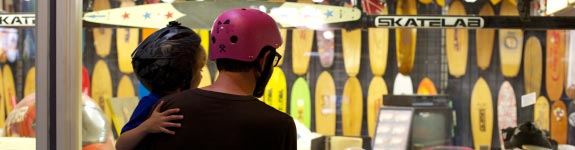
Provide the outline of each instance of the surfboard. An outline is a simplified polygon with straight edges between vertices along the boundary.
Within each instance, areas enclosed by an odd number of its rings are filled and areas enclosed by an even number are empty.
[[[346,82],[343,92],[342,99],[341,113],[342,115],[342,126],[343,132],[342,132],[344,136],[360,136],[361,132],[363,111],[363,94],[360,82],[356,77],[350,77]]]
[[[464,29],[446,29],[446,45],[448,65],[450,75],[451,75],[457,78],[461,77],[465,74],[467,65],[468,49],[468,30]],[[463,3],[460,1],[456,0],[452,2],[448,11],[448,15],[466,15],[465,9]]]
[[[536,101],[534,109],[534,120],[535,124],[540,128],[538,129],[549,131],[550,127],[549,125],[550,107],[548,100],[544,96],[540,96]]]
[[[274,70],[269,80],[264,93],[264,102],[280,111],[285,112],[286,112],[287,102],[287,90],[286,79],[284,74],[280,67],[274,67]]]
[[[36,70],[35,72],[35,67],[31,67],[28,71],[26,76],[24,88],[24,96],[26,96],[30,94],[35,93],[35,84],[36,86],[35,80]]]
[[[305,125],[308,129],[310,128],[311,116],[311,100],[310,89],[307,82],[304,78],[300,77],[298,77],[295,81],[292,87],[291,93],[290,104],[290,115],[295,119],[299,121]]]
[[[398,64],[399,72],[405,75],[409,75],[412,71],[415,57],[416,49],[417,37],[416,39],[417,33],[417,29],[395,29],[396,33],[396,56]],[[417,15],[417,10],[416,1],[412,0],[397,0],[397,8],[396,15]]]
[[[380,76],[384,75],[386,68],[387,64],[387,60],[389,39],[389,29],[383,28],[368,28],[368,35],[369,55],[370,65],[372,73],[376,76]],[[386,6],[377,0],[362,0],[362,5],[366,13],[373,15],[383,15],[388,14],[388,10]]]
[[[487,150],[491,149],[491,145],[493,129],[493,112],[492,97],[487,83],[481,76],[475,84],[471,97],[470,114],[471,112],[471,125],[473,137],[474,148],[480,150]]]
[[[565,82],[566,80],[565,87],[565,91],[566,95],[570,98],[575,98],[575,30],[570,30],[568,36],[569,42],[567,42],[568,45],[566,63],[565,62],[566,67],[566,71],[565,78],[566,76]]]
[[[560,100],[557,100],[553,102],[551,109],[551,113],[550,124],[551,128],[550,132],[551,134],[551,138],[555,140],[560,144],[566,144],[567,142],[567,109],[564,103]]]
[[[522,58],[523,42],[523,31],[519,29],[503,29],[499,31],[499,50],[500,54],[501,70],[504,77],[511,78],[517,76],[520,68]],[[501,5],[500,16],[518,16],[519,14],[516,6],[509,1],[508,0],[504,0]]]
[[[568,126],[568,144],[573,145],[575,145],[575,101],[571,101],[569,104],[568,122],[569,123]]]
[[[376,128],[377,117],[379,112],[379,108],[383,106],[383,96],[388,94],[388,90],[385,82],[383,78],[379,76],[374,76],[371,81],[368,91],[367,106],[368,131],[369,135],[369,136],[373,138]]]
[[[198,88],[199,88],[211,85],[212,83],[212,79],[210,73],[210,71],[207,65],[204,65],[204,66],[201,71],[201,74],[202,78],[198,86]]]
[[[3,97],[5,101],[6,106],[6,110],[7,114],[12,111],[17,102],[16,101],[16,92],[13,74],[13,72],[11,68],[7,63],[3,68],[3,81],[4,93]]]
[[[361,56],[361,29],[357,29],[353,30],[342,29],[341,32],[344,62],[345,68],[346,73],[350,76],[355,76],[359,73]]]
[[[437,95],[438,93],[435,86],[433,82],[430,78],[426,77],[424,77],[420,83],[418,87],[417,94],[420,95]]]
[[[513,88],[509,82],[508,81],[504,81],[500,88],[498,96],[497,108],[498,116],[498,125],[499,129],[498,131],[500,139],[501,147],[502,149],[506,149],[504,144],[503,139],[507,135],[503,135],[501,131],[509,127],[517,127],[517,110],[516,99],[515,94]]]
[[[545,68],[546,86],[548,96],[551,101],[559,100],[563,92],[564,82],[564,63],[563,61],[565,53],[565,30],[547,30],[546,55],[546,64]]]
[[[334,55],[334,35],[333,30],[316,30],[316,32],[317,48],[321,66],[324,68],[329,68],[333,65]]]
[[[87,69],[83,66],[82,69],[82,93],[88,95],[86,96],[91,96],[90,83],[90,77]]]
[[[540,96],[541,91],[542,73],[543,68],[542,67],[543,59],[542,48],[539,40],[536,36],[532,36],[528,38],[528,39],[525,45],[524,64],[523,70],[524,75],[525,93],[526,94],[530,93],[535,92],[537,96]]]
[[[131,54],[139,44],[138,40],[138,36],[140,35],[138,28],[116,28],[116,43],[118,64],[120,72],[127,74],[133,73],[133,70],[131,62]],[[120,7],[128,7],[135,6],[135,2],[132,0],[121,0]],[[136,14],[132,14],[126,11],[122,17],[126,19],[130,17],[135,17]]]
[[[477,29],[476,32],[476,37],[475,41],[476,41],[477,64],[480,69],[480,70],[485,71],[490,65],[494,47],[495,31],[496,30],[490,29]],[[494,11],[492,7],[489,3],[485,3],[481,8],[479,14],[481,16],[494,16]]]
[[[334,80],[331,74],[327,71],[322,71],[317,80],[315,92],[315,118],[316,132],[325,135],[335,135],[336,125],[336,97],[337,99],[335,84]]]
[[[301,76],[306,74],[307,70],[308,70],[313,39],[313,30],[299,29],[293,29],[292,32],[292,64],[294,73]]]
[[[141,99],[145,96],[149,95],[150,93],[150,92],[139,80],[138,85],[138,95],[139,99]]]
[[[91,91],[92,97],[95,102],[103,109],[108,121],[110,122],[111,120],[111,111],[109,107],[106,107],[106,101],[113,97],[113,90],[110,72],[107,65],[105,61],[101,60],[98,60],[95,65],[94,68],[92,75],[92,83],[99,83],[97,84],[92,84]]]
[[[398,73],[395,79],[393,89],[393,94],[396,95],[409,95],[413,94],[413,86],[412,81],[410,76],[407,76],[400,73]]]
[[[99,27],[97,28],[93,28],[94,46],[95,46],[96,54],[102,58],[104,58],[108,56],[110,52],[111,46],[112,32],[112,28],[107,28]],[[110,4],[108,0],[94,0],[93,3],[93,11],[103,10],[110,9]]]
[[[123,75],[120,80],[118,84],[117,92],[117,96],[115,96],[119,98],[123,98],[134,97],[135,95],[135,91],[132,83],[130,78],[126,75]]]

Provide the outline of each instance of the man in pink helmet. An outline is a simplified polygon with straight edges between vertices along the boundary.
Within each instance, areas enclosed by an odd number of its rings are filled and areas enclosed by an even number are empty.
[[[255,97],[261,97],[274,68],[282,57],[275,50],[283,43],[276,22],[268,15],[258,10],[241,8],[228,10],[218,16],[213,25],[210,40],[211,44],[210,51],[210,59],[215,60],[219,71],[219,78],[210,86],[185,91],[165,97],[161,111],[167,110],[171,108],[180,108],[180,112],[184,117],[180,122],[182,127],[171,129],[177,134],[171,135],[161,133],[148,135],[141,143],[152,149],[240,149],[291,150],[297,148],[296,128],[293,120],[290,116],[271,107],[260,101]]]

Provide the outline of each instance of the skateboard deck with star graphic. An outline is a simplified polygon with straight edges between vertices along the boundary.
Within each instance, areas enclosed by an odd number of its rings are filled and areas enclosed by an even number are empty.
[[[137,28],[116,28],[116,42],[118,65],[120,72],[127,74],[133,73],[133,69],[131,63],[131,54],[139,44],[138,39],[139,34],[140,30]],[[135,2],[132,0],[121,0],[120,7],[130,7],[135,6]],[[122,15],[123,18],[135,17],[136,14],[132,14],[129,12],[127,12]]]

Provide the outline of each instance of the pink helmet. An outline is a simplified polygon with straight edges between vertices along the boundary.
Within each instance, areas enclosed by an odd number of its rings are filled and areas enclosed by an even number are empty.
[[[243,8],[236,9],[230,9],[219,15],[214,22],[211,34],[210,59],[212,60],[224,58],[248,62],[256,60],[261,50],[266,46],[270,46],[277,49],[282,43],[282,41],[280,33],[276,23],[272,17],[261,11],[255,9]]]

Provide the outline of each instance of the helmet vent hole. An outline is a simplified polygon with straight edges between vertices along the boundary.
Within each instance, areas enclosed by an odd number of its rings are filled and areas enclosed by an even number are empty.
[[[240,9],[243,10],[247,10],[244,8]]]
[[[231,36],[230,39],[230,41],[233,43],[237,43],[238,39],[238,37],[234,35],[235,36]]]
[[[214,36],[211,37],[212,43],[213,44],[215,44],[216,40]]]

